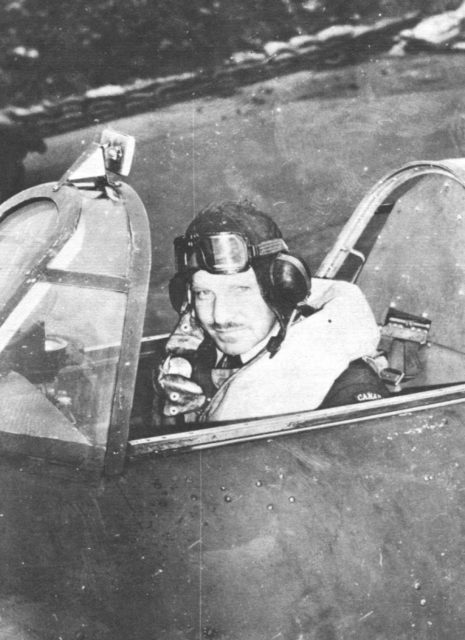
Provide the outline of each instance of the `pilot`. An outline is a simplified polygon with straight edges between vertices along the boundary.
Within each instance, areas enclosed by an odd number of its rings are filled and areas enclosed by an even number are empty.
[[[290,252],[277,225],[268,215],[259,211],[248,201],[213,204],[204,209],[193,219],[185,234],[174,241],[177,271],[170,283],[170,298],[182,318],[167,342],[167,356],[157,376],[156,386],[162,394],[164,416],[184,415],[188,421],[217,422],[276,415],[375,399],[388,395],[387,390],[369,363],[377,348],[379,337],[377,324],[365,298],[356,285],[342,281],[311,278],[309,268],[301,258]]]

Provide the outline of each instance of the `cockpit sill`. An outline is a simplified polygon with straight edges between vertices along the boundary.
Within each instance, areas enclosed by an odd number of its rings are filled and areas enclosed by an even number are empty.
[[[143,437],[134,437],[129,433],[127,457],[130,461],[152,454],[184,452],[293,434],[339,426],[348,426],[352,424],[396,416],[404,416],[422,411],[427,412],[437,408],[451,406],[465,402],[465,381],[420,387],[407,387],[387,398],[326,409],[322,409],[216,424],[200,424],[181,430]],[[141,351],[141,362],[159,352],[167,336],[143,337]]]

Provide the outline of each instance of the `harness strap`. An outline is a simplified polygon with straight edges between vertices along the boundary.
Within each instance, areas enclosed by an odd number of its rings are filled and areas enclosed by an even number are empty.
[[[380,371],[380,377],[387,383],[393,385],[395,392],[401,391],[401,382],[416,377],[421,371],[422,367],[419,356],[420,351],[427,343],[428,334],[431,326],[431,321],[426,318],[407,313],[392,307],[388,310],[384,325],[381,329],[380,351],[385,354],[389,365]]]

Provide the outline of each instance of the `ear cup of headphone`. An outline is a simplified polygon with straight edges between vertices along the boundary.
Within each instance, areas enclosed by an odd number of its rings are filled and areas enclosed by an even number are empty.
[[[296,305],[304,300],[310,292],[311,288],[311,274],[309,268],[303,259],[293,254],[281,253],[274,260],[270,267],[270,277],[273,288],[273,295],[275,303],[278,307],[283,308],[287,311],[291,311]]]

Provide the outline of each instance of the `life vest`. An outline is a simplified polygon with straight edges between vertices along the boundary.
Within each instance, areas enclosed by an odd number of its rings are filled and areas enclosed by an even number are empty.
[[[313,278],[312,283],[312,293],[307,303],[317,311],[308,317],[300,317],[289,329],[280,350],[273,356],[265,349],[226,380],[214,395],[200,417],[201,421],[218,422],[282,414],[315,409],[321,404],[334,382],[353,360],[375,354],[379,339],[379,329],[367,301],[357,286],[346,282]]]

